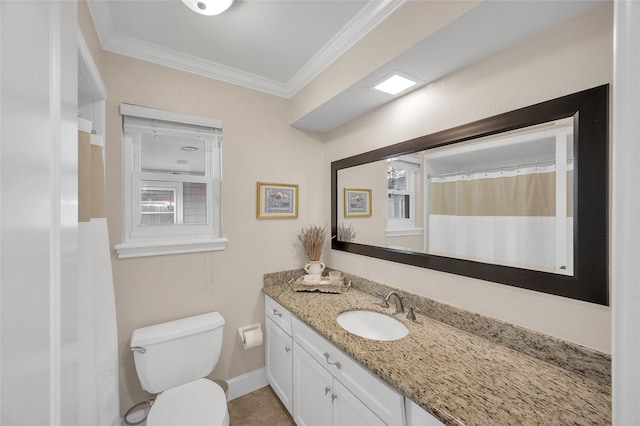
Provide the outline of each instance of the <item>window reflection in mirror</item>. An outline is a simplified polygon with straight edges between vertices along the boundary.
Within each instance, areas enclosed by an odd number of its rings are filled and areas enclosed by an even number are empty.
[[[339,191],[346,186],[371,187],[373,195],[372,217],[362,218],[340,218],[342,226],[350,226],[359,233],[358,243],[416,252],[549,272],[571,276],[574,272],[573,261],[573,139],[574,119],[570,117],[504,133],[343,169],[338,172]],[[375,196],[385,193],[386,197]]]
[[[387,159],[387,195],[388,207],[386,237],[410,236],[422,236],[423,228],[422,206],[423,194],[421,180],[421,159],[419,155],[408,155],[398,158]]]

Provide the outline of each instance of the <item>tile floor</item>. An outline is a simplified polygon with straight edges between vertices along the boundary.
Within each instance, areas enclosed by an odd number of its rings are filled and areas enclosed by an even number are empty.
[[[230,419],[230,426],[295,426],[294,422],[269,385],[265,387],[233,400],[228,403]]]

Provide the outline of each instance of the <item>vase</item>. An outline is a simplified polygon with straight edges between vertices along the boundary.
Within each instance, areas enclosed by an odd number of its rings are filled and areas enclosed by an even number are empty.
[[[304,266],[304,270],[308,273],[306,274],[316,274],[321,275],[321,274],[325,268],[325,264],[323,262],[319,261],[310,261]]]

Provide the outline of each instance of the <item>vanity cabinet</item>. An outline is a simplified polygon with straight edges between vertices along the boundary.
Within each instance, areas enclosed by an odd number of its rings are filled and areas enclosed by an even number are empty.
[[[265,294],[266,364],[267,381],[300,426],[406,426],[405,397],[312,329],[282,306]]]
[[[294,342],[294,398],[296,402],[294,406],[294,420],[298,426],[385,426],[384,422],[337,380],[319,363],[298,344]]]
[[[381,426],[388,425],[405,426],[404,396],[390,387],[384,382],[297,318],[293,316],[291,320],[294,343],[294,419],[298,425],[306,424],[310,425]],[[318,421],[319,415],[315,410],[323,410],[331,421],[325,423]],[[322,408],[313,407],[314,404],[321,404]]]
[[[268,382],[283,404],[291,414],[292,410],[293,349],[291,327],[291,313],[269,297],[265,297],[266,363],[266,374]]]
[[[266,362],[267,381],[299,426],[442,426],[441,422],[412,401],[392,388],[384,381],[368,370],[311,328],[270,297],[265,295]]]
[[[333,377],[312,358],[296,343],[294,346],[294,363],[293,363],[295,382],[294,383],[294,397],[296,402],[293,415],[295,423],[299,426],[310,426],[315,425],[328,426],[333,424],[332,415]]]

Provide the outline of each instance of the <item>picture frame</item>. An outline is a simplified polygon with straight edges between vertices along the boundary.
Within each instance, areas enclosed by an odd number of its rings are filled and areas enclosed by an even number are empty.
[[[256,217],[260,219],[273,219],[298,218],[298,184],[277,183],[257,182],[257,205]]]
[[[354,188],[344,188],[344,217],[372,217],[372,189]]]

